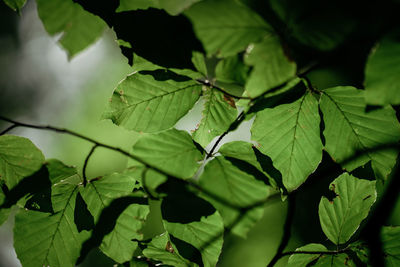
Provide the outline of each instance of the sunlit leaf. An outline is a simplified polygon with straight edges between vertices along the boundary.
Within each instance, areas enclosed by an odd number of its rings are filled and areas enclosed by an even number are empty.
[[[396,105],[400,104],[400,32],[397,31],[385,36],[373,49],[368,58],[365,74],[365,87],[366,91],[365,96],[368,104],[377,105],[383,105],[392,104]]]
[[[383,150],[382,146],[388,145],[393,146],[400,138],[400,126],[396,118],[395,111],[390,107],[370,111],[366,111],[366,104],[364,98],[364,92],[352,87],[335,87],[323,91],[320,103],[320,107],[322,111],[325,125],[324,134],[326,141],[325,148],[335,161],[339,162],[346,170],[351,171],[360,166],[370,161],[376,177],[380,179],[386,179],[395,164],[398,152],[394,149],[388,148]],[[376,151],[367,151],[375,148],[379,149]],[[357,156],[357,152],[363,153]]]
[[[326,255],[322,255],[319,259],[313,266],[320,267],[342,267],[344,266],[355,267],[357,266],[354,262],[350,257],[349,255],[342,253],[340,254]]]
[[[375,181],[362,180],[348,174],[344,173],[332,182],[329,188],[335,195],[332,201],[323,196],[319,205],[319,216],[322,229],[327,237],[335,244],[342,244],[347,242],[359,227],[360,223],[366,218],[371,207],[376,199]]]
[[[163,71],[161,72],[151,72],[155,76],[136,73],[129,76],[118,85],[113,94],[107,111],[103,114],[103,118],[110,119],[116,124],[136,131],[151,132],[155,132],[171,128],[183,116],[191,109],[199,97],[201,92],[201,86],[196,82],[186,77]]]
[[[133,147],[132,154],[133,154],[152,166],[156,167],[163,171],[174,176],[182,178],[188,178],[192,177],[200,166],[199,163],[203,158],[203,154],[195,144],[190,136],[187,132],[174,129],[173,129],[156,134],[151,134],[145,135],[138,140]]]
[[[319,126],[320,120],[318,112],[318,102],[311,93],[307,93],[302,97],[293,103],[280,105],[272,109],[265,109],[257,113],[254,123],[251,130],[252,134],[252,139],[260,144],[259,150],[271,158],[275,167],[281,172],[283,184],[288,191],[292,191],[302,184],[312,172],[316,169],[322,158],[322,144],[320,138],[320,131]]]
[[[106,24],[98,17],[86,11],[79,5],[70,0],[54,0],[50,1],[46,0],[36,0],[39,16],[43,23],[45,28],[50,35],[54,35],[59,33],[63,33],[59,41],[62,46],[68,53],[69,58],[71,58],[79,52],[86,48],[100,38],[106,26]]]
[[[108,256],[117,262],[122,263],[130,260],[134,252],[138,246],[137,242],[132,241],[132,239],[142,240],[142,235],[140,231],[148,214],[149,210],[148,205],[131,204],[120,214],[116,222],[113,230],[104,237],[100,249]],[[81,193],[83,198],[87,204],[89,210],[97,223],[103,209],[110,205],[113,200],[123,196],[129,195],[136,186],[136,181],[129,172],[123,173],[117,173],[92,180],[88,183],[86,187],[81,189]]]
[[[174,245],[172,244],[168,233],[163,233],[162,235],[154,237],[152,240],[143,251],[143,255],[148,258],[162,262],[163,264],[178,267],[182,267],[193,266],[193,264],[190,264],[189,261],[182,257],[179,253]]]
[[[198,3],[192,6],[183,13],[192,21],[196,35],[201,41],[208,55],[211,55],[216,53],[220,56],[230,56],[245,49],[249,43],[258,41],[271,31],[270,26],[256,13],[235,1],[229,0],[206,0]]]
[[[229,96],[215,89],[211,88],[207,88],[204,94],[205,101],[204,105],[204,109],[202,112],[202,118],[198,127],[193,134],[193,139],[205,148],[213,139],[213,138],[220,135],[227,130],[232,122],[236,119],[237,115],[237,111],[234,100]]]
[[[120,4],[116,12],[121,12],[125,11],[143,9],[154,8],[163,9],[172,15],[176,15],[182,12],[193,4],[202,0],[175,0],[171,1],[157,0],[120,0]]]
[[[308,264],[318,259],[318,258],[322,255],[317,253],[315,254],[294,254],[289,257],[288,263],[287,267],[304,267],[308,266]],[[316,244],[312,243],[313,244],[308,244],[299,248],[296,249],[296,251],[305,251],[314,252],[327,251],[326,247],[320,244]]]
[[[21,137],[9,135],[2,135],[0,138],[0,180],[3,180],[10,190],[24,178],[32,174],[40,169],[44,161],[44,157],[42,153],[29,139]]]
[[[251,97],[256,97],[273,87],[283,83],[296,75],[296,64],[286,55],[279,38],[275,35],[271,34],[264,38],[261,42],[253,44],[246,50],[245,59],[246,64],[253,66],[252,70],[246,84],[246,94]]]
[[[14,237],[14,245],[17,255],[23,266],[74,266],[80,254],[80,249],[83,242],[89,236],[87,231],[79,232],[74,222],[74,214],[75,202],[81,180],[79,176],[75,174],[52,187],[52,202],[54,214],[20,209],[15,218]]]
[[[217,197],[208,196],[208,194],[202,195],[220,212],[225,224],[228,228],[232,228],[232,232],[240,236],[246,237],[247,233],[262,216],[264,208],[262,204],[270,193],[270,188],[262,181],[258,180],[253,176],[241,170],[230,162],[222,157],[217,157],[206,165],[204,171],[199,180],[199,184],[203,189]]]

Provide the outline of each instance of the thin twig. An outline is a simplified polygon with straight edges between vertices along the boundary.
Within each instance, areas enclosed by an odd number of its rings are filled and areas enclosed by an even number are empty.
[[[0,131],[0,136],[5,134],[13,129],[17,127],[17,125],[15,124],[13,124],[7,128],[1,132]]]
[[[208,80],[196,79],[196,81],[202,84],[211,88],[213,88],[223,93],[224,94],[237,99],[245,99],[250,100],[253,98],[245,96],[240,96],[234,95],[228,92],[222,88],[214,84],[213,84]]]
[[[83,186],[86,186],[87,182],[86,170],[88,163],[88,162],[90,158],[94,152],[95,150],[98,146],[97,144],[94,144],[90,151],[89,152],[86,158],[85,159],[82,171],[83,182]]]
[[[271,267],[275,265],[280,258],[282,257],[283,253],[283,251],[286,247],[290,239],[291,235],[291,229],[295,211],[295,194],[293,193],[288,196],[288,205],[287,214],[285,222],[283,229],[283,235],[280,243],[276,253],[275,255],[267,266],[267,267]]]

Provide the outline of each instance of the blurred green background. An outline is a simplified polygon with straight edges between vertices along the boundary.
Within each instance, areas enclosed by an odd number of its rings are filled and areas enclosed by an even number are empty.
[[[38,17],[34,1],[29,1],[19,16],[0,1],[0,114],[20,121],[64,127],[91,137],[102,142],[129,150],[140,134],[128,131],[100,118],[114,87],[132,70],[118,48],[112,30],[107,30],[96,43],[69,61],[66,54],[57,44],[57,37],[53,38],[46,33]],[[282,235],[287,205],[278,199],[266,204],[264,217],[248,235],[247,239],[230,235],[225,237],[224,248],[218,266],[242,267],[265,266],[272,258],[279,244]],[[312,176],[313,186],[305,185],[303,191],[295,197],[297,203],[292,237],[287,249],[292,249],[310,242],[326,242],[319,225],[317,209],[321,195],[327,190],[327,186],[339,169],[325,156],[327,167],[334,170],[330,173],[323,173],[323,167]],[[30,138],[43,152],[47,158],[57,158],[69,165],[73,165],[81,169],[91,144],[73,137],[47,132],[18,128],[11,133]],[[88,164],[88,177],[94,177],[121,170],[127,165],[127,158],[99,147]],[[322,87],[332,86],[352,81],[351,73],[340,67],[323,67],[309,74],[310,78],[316,84]],[[11,217],[0,229],[0,266],[20,266],[12,246],[12,232],[13,220]],[[149,223],[146,227],[147,237],[162,232],[159,220],[158,203],[153,203]],[[178,123],[177,128],[189,130],[193,129],[200,118],[200,102],[190,113]],[[94,250],[81,266],[113,266],[113,262]],[[249,127],[252,121],[244,123],[236,132],[229,134],[224,141],[239,140],[250,140]],[[398,204],[391,223],[400,225],[400,205]],[[279,266],[285,266],[287,257],[279,262]],[[2,128],[7,125],[0,124]]]

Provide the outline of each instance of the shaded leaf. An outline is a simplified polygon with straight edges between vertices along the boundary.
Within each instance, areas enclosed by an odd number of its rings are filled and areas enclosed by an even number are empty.
[[[168,233],[163,233],[162,235],[154,237],[148,245],[143,251],[143,255],[151,259],[159,261],[166,265],[181,267],[193,266],[195,264],[190,264],[186,259],[181,256],[174,245],[172,244]]]
[[[193,4],[202,0],[176,0],[172,1],[154,0],[120,0],[120,4],[117,10],[117,12],[127,11],[131,10],[144,9],[152,8],[163,9],[172,15],[176,15],[182,12]]]
[[[325,197],[322,198],[319,204],[319,216],[322,229],[327,237],[335,244],[343,244],[347,242],[359,227],[360,223],[366,218],[371,207],[375,201],[377,194],[375,188],[375,181],[362,180],[348,174],[344,173],[337,178],[331,183],[329,188],[335,195],[332,201],[331,201]]]
[[[8,208],[1,208],[0,211],[0,227],[8,218],[10,213],[10,209]],[[4,203],[6,198],[2,190],[0,188],[0,205],[4,205],[2,204]]]
[[[199,97],[201,92],[201,87],[197,82],[193,81],[186,77],[163,71],[161,72],[152,72],[154,76],[135,73],[127,77],[118,85],[113,94],[107,111],[103,114],[103,118],[110,119],[116,124],[135,131],[156,132],[170,128],[191,109]]]
[[[385,256],[385,262],[386,266],[391,267],[399,266],[400,264],[400,226],[392,226],[387,227],[383,227],[382,230],[381,235],[381,239],[383,247],[383,251]]]
[[[355,267],[357,266],[353,261],[347,254],[341,253],[342,254],[330,255],[322,255],[320,258],[313,266],[322,267],[342,267],[344,266]]]
[[[245,63],[253,67],[245,87],[247,95],[254,98],[274,87],[286,81],[295,76],[296,72],[296,63],[290,60],[283,50],[281,43],[278,37],[271,34],[264,38],[261,42],[250,45],[245,54]]]
[[[199,163],[203,158],[203,154],[194,143],[191,137],[187,132],[174,129],[173,129],[156,134],[143,135],[134,145],[132,154],[138,157],[152,166],[156,167],[165,172],[174,176],[182,178],[188,178],[192,177],[200,166]]]
[[[287,267],[305,267],[310,265],[307,265],[314,261],[321,257],[321,254],[294,254],[289,257],[288,263]],[[312,252],[313,251],[317,252],[322,251],[327,251],[326,247],[320,244],[317,244],[311,243],[296,249],[296,251],[308,251]]]
[[[219,61],[216,66],[215,73],[217,81],[218,82],[231,83],[235,83],[240,85],[244,85],[247,78],[250,67],[244,64],[241,60],[239,55],[235,55],[233,56],[227,57]]]
[[[238,52],[242,51],[252,42],[256,42],[262,38],[271,31],[270,26],[256,13],[235,1],[229,0],[206,0],[198,3],[192,6],[183,13],[192,21],[196,35],[201,41],[208,55],[217,54],[222,57],[234,55]]]
[[[204,94],[205,101],[204,105],[204,109],[202,112],[202,118],[199,125],[193,134],[193,139],[201,145],[201,146],[206,147],[215,137],[220,135],[227,130],[232,122],[236,119],[237,115],[237,111],[234,100],[230,97],[215,89],[211,88],[207,88]]]
[[[275,167],[281,172],[283,184],[288,191],[292,191],[301,185],[307,178],[318,166],[322,158],[322,143],[320,139],[320,133],[319,126],[320,120],[318,112],[318,102],[311,93],[306,93],[303,97],[293,103],[280,105],[272,109],[265,109],[257,113],[256,118],[251,129],[252,135],[252,139],[260,144],[259,150],[271,158]]]
[[[270,192],[270,188],[262,181],[257,180],[251,175],[239,169],[230,162],[222,157],[217,157],[207,164],[199,180],[200,186],[205,190],[212,193],[217,198],[203,194],[202,196],[215,206],[223,218],[225,227],[232,228],[232,232],[240,236],[245,237],[247,233],[263,215],[264,207],[260,204],[266,199]]]
[[[69,58],[71,58],[81,51],[86,48],[100,38],[105,28],[106,24],[98,17],[86,11],[79,5],[70,0],[54,0],[50,1],[46,0],[36,0],[39,16],[42,21],[47,32],[51,35],[62,33],[62,35],[59,41],[61,45],[68,53]]]
[[[25,5],[26,1],[27,0],[3,0],[5,4],[9,6],[12,10],[17,11],[19,12],[24,5]]]
[[[79,176],[75,174],[52,187],[52,201],[54,212],[53,214],[20,209],[15,218],[14,237],[14,245],[17,255],[23,266],[75,266],[75,263],[79,256],[80,248],[83,242],[88,236],[87,230],[79,233],[77,227],[74,223],[74,210],[76,197],[81,180]]]
[[[366,103],[374,105],[384,105],[391,104],[396,105],[400,104],[400,32],[396,31],[386,36],[378,43],[369,56],[366,66],[365,75],[365,90]]]
[[[0,138],[0,179],[4,181],[9,189],[10,189],[17,185],[23,178],[31,175],[40,169],[44,161],[44,157],[42,153],[29,139],[17,136],[7,135],[2,135]]]
[[[368,149],[373,149],[381,146],[392,145],[400,140],[400,126],[396,118],[395,111],[390,107],[385,107],[381,109],[370,111],[366,111],[366,104],[364,98],[364,92],[352,87],[335,87],[323,91],[323,94],[320,101],[320,107],[322,111],[325,125],[324,134],[326,141],[325,148],[332,158],[349,171],[361,166],[370,161],[376,177],[380,179],[386,179],[395,164],[398,152],[394,149],[389,148],[376,151],[368,151]],[[363,154],[357,155],[358,152]]]

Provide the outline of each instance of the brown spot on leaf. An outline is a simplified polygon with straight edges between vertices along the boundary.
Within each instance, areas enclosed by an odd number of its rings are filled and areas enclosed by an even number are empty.
[[[165,250],[171,253],[174,253],[174,249],[171,243],[170,242],[169,240],[166,245]]]
[[[226,94],[224,94],[224,100],[228,102],[228,104],[234,108],[236,108],[235,102],[233,98],[230,96]]]

